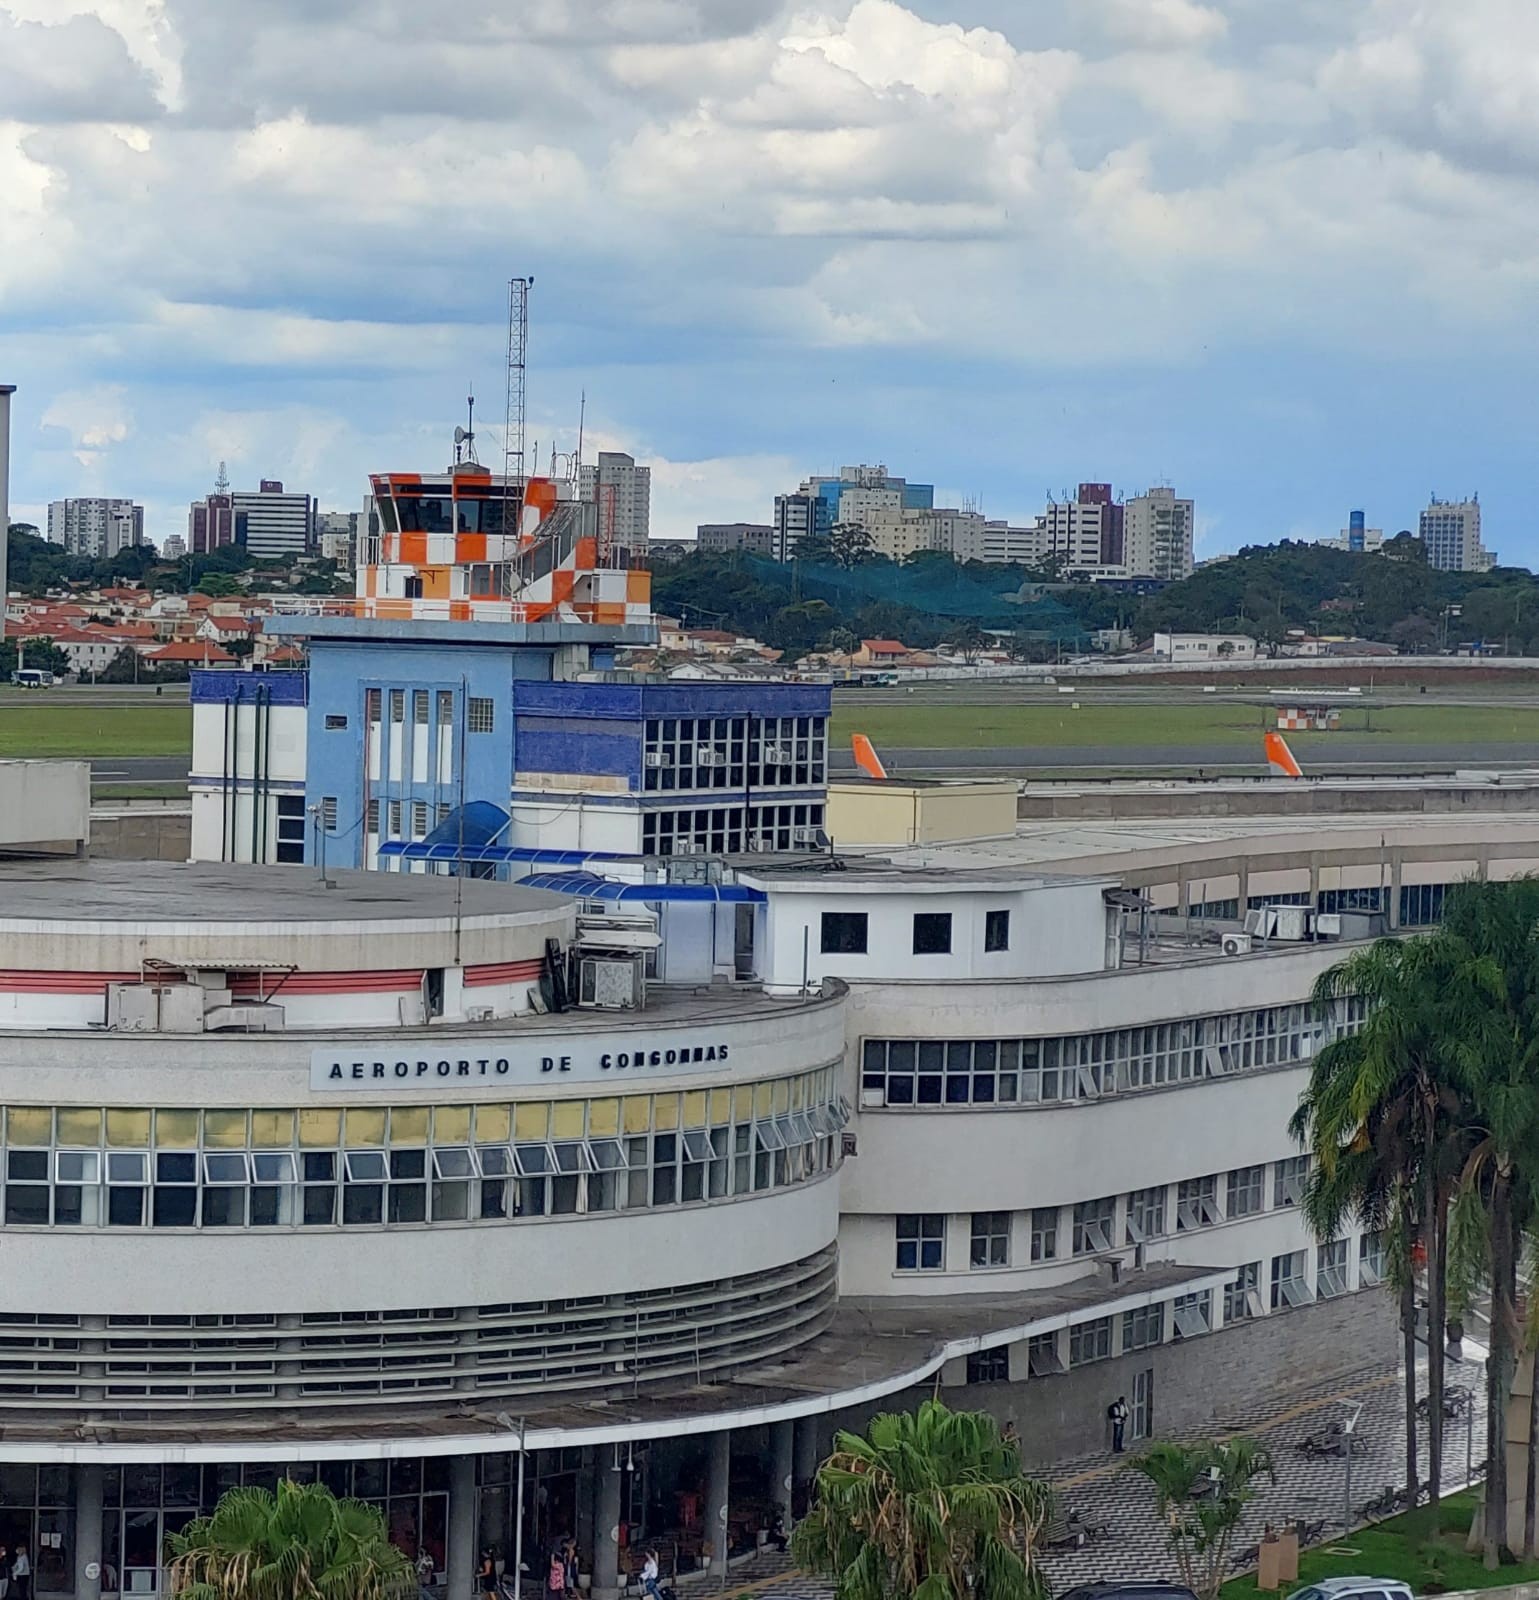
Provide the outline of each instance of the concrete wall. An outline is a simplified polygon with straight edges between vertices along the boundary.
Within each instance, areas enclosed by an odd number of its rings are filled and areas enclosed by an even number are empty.
[[[85,761],[0,761],[0,849],[35,849],[49,845],[72,853],[77,843],[88,839],[90,831],[90,768]]]
[[[909,845],[1012,836],[1015,831],[1017,784],[1013,779],[992,781],[927,784],[838,782],[828,785],[827,832],[842,847]]]
[[[187,861],[192,853],[192,813],[186,809],[146,808],[92,814],[90,855],[101,859]],[[219,820],[219,801],[212,796],[208,802],[213,808],[212,825],[217,827]]]
[[[1351,785],[1260,779],[1242,786],[1202,782],[1095,787],[1026,784],[1017,800],[1017,817],[1022,820],[1093,818],[1101,819],[1311,816],[1348,816],[1356,814],[1529,813],[1539,810],[1539,784],[1520,774],[1510,774],[1499,783],[1365,783]]]

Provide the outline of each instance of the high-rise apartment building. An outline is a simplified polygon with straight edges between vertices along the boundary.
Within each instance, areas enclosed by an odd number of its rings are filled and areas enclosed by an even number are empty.
[[[1110,483],[1080,483],[1073,501],[1049,501],[1043,523],[1045,535],[1044,559],[1058,559],[1066,569],[1083,569],[1120,567],[1124,558],[1124,507],[1113,501]]]
[[[317,553],[323,558],[337,562],[340,567],[351,568],[354,563],[357,540],[359,516],[358,512],[317,512],[315,518],[315,541]]]
[[[246,548],[251,555],[266,558],[296,558],[305,554],[312,544],[313,502],[308,494],[287,492],[279,480],[262,480],[257,492],[236,491],[231,497],[237,529],[244,523]]]
[[[1194,509],[1192,500],[1178,498],[1171,487],[1152,487],[1143,494],[1127,500],[1122,508],[1123,550],[1121,562],[1130,577],[1143,577],[1172,582],[1189,577],[1194,569]]]
[[[1426,547],[1428,565],[1438,570],[1485,572],[1497,564],[1497,554],[1484,548],[1481,538],[1481,521],[1478,494],[1465,501],[1451,502],[1433,498],[1427,509],[1420,513],[1418,535]]]
[[[995,564],[1011,564],[1032,567],[1038,567],[1045,556],[1047,539],[1045,519],[1039,518],[1027,525],[1014,526],[1003,520],[985,521],[978,536],[977,555],[960,559],[974,559]]]
[[[244,527],[238,529],[231,496],[227,493],[216,492],[190,506],[186,547],[194,554],[206,554],[226,545],[244,542]]]
[[[1322,546],[1352,553],[1379,553],[1383,548],[1384,536],[1382,529],[1367,527],[1364,510],[1357,509],[1350,511],[1348,526],[1334,536],[1315,541]]]
[[[125,548],[143,543],[144,513],[142,507],[127,499],[103,498],[69,498],[49,503],[47,517],[47,539],[73,556],[94,560],[109,559]]]
[[[775,496],[772,547],[773,560],[784,562],[792,559],[802,539],[828,533],[833,524],[832,502],[814,493],[803,491],[795,494]]]
[[[579,471],[579,497],[595,504],[598,512],[598,536],[601,544],[644,552],[648,546],[650,531],[650,467],[639,466],[630,454],[600,451],[595,465],[584,464]]]
[[[161,548],[161,554],[167,561],[178,561],[184,559],[188,553],[188,548],[185,536],[181,534],[172,534],[167,536]]]

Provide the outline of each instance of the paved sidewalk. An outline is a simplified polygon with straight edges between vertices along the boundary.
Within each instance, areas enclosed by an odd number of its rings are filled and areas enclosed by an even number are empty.
[[[1403,1385],[1399,1369],[1380,1367],[1337,1382],[1305,1390],[1245,1418],[1233,1417],[1205,1430],[1160,1437],[1189,1439],[1242,1433],[1268,1444],[1275,1454],[1277,1482],[1263,1479],[1235,1537],[1236,1551],[1256,1543],[1266,1522],[1327,1519],[1339,1531],[1345,1510],[1345,1461],[1342,1457],[1311,1458],[1297,1448],[1302,1439],[1361,1403],[1358,1429],[1368,1449],[1352,1459],[1352,1522],[1361,1522],[1363,1505],[1388,1485],[1402,1483],[1404,1454]],[[1045,1474],[1067,1504],[1091,1523],[1109,1522],[1112,1537],[1080,1551],[1048,1553],[1042,1559],[1052,1593],[1060,1594],[1077,1584],[1104,1579],[1174,1579],[1177,1575],[1149,1483],[1124,1469],[1127,1458],[1104,1453],[1058,1464]],[[1485,1455],[1484,1362],[1448,1362],[1447,1384],[1469,1388],[1474,1398],[1468,1417],[1445,1422],[1443,1484],[1446,1492],[1466,1483],[1466,1459],[1479,1464]],[[736,1581],[726,1596],[761,1595],[778,1600],[829,1600],[831,1585],[788,1570],[783,1577],[763,1576],[745,1586]],[[1419,1431],[1422,1472],[1427,1471],[1425,1422]]]

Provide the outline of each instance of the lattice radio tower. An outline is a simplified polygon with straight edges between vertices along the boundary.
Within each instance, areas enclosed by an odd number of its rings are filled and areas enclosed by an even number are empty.
[[[510,483],[522,480],[525,472],[526,364],[529,319],[528,296],[534,282],[533,275],[510,279],[509,294],[506,412],[504,438],[504,472]]]

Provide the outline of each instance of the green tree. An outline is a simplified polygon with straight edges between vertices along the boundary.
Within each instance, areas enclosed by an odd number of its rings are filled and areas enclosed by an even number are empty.
[[[953,652],[961,656],[964,664],[970,666],[976,663],[979,655],[989,642],[989,635],[975,622],[965,622],[951,629],[943,643]]]
[[[830,557],[836,566],[846,569],[858,567],[872,560],[876,554],[873,536],[864,525],[857,523],[837,523],[830,530],[828,537]]]
[[[1450,1205],[1462,1165],[1464,1109],[1456,1042],[1477,1005],[1482,978],[1459,943],[1440,933],[1413,940],[1380,939],[1327,970],[1316,982],[1313,1001],[1329,1025],[1351,998],[1367,1007],[1362,1028],[1334,1035],[1312,1061],[1310,1079],[1291,1124],[1294,1135],[1312,1151],[1315,1170],[1306,1198],[1306,1213],[1320,1238],[1334,1238],[1346,1216],[1354,1212],[1369,1226],[1389,1227],[1406,1350],[1407,1491],[1416,1492],[1414,1282],[1409,1263],[1412,1244],[1419,1239],[1427,1253],[1429,1326],[1436,1332],[1428,1339],[1429,1489],[1434,1507],[1440,1496],[1442,1410]]]
[[[406,1555],[389,1542],[382,1512],[362,1501],[336,1498],[324,1485],[280,1480],[275,1494],[265,1488],[239,1487],[226,1491],[210,1516],[198,1518],[168,1537],[170,1593],[195,1600],[401,1600],[417,1595],[415,1573]]]
[[[226,572],[210,570],[197,579],[196,586],[197,591],[214,598],[225,598],[243,593],[243,585],[237,578]]]
[[[1204,1600],[1216,1600],[1227,1574],[1230,1545],[1246,1506],[1255,1496],[1253,1481],[1264,1474],[1275,1477],[1271,1453],[1251,1439],[1237,1438],[1226,1441],[1194,1444],[1158,1443],[1128,1464],[1126,1470],[1142,1475],[1154,1486],[1160,1517],[1167,1524],[1169,1544],[1184,1584]]]
[[[834,1580],[837,1600],[1035,1600],[1047,1592],[1032,1554],[1032,1540],[1047,1514],[1051,1491],[1022,1475],[1018,1451],[1001,1439],[996,1422],[985,1413],[953,1412],[938,1400],[925,1400],[916,1412],[874,1417],[865,1436],[840,1432],[832,1454],[817,1473],[815,1505],[793,1534],[793,1552],[799,1565]]]

